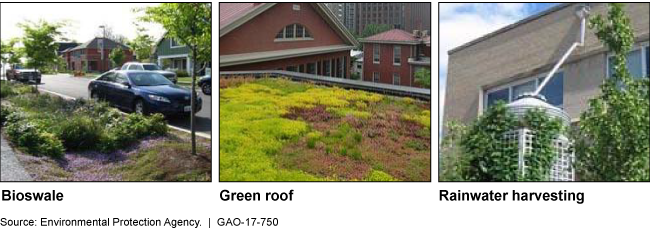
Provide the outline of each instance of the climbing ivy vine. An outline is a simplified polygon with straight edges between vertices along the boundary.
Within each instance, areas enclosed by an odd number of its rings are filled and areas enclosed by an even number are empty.
[[[444,172],[446,176],[453,176],[460,175],[461,180],[472,181],[548,181],[549,172],[555,157],[553,141],[563,130],[562,123],[557,119],[550,118],[540,109],[529,110],[522,118],[518,118],[507,110],[505,103],[500,102],[490,108],[464,131],[459,140],[460,147],[460,159],[455,161],[460,167],[451,170],[455,173]],[[525,155],[526,165],[526,170],[524,175],[519,167],[519,151],[517,141],[504,139],[506,134],[522,127],[528,128],[534,135],[532,141],[532,150]]]
[[[575,135],[576,143],[577,170],[581,180],[592,181],[648,181],[650,177],[650,127],[649,104],[650,98],[648,94],[650,83],[647,78],[639,79],[634,79],[627,68],[626,63],[626,56],[634,44],[634,36],[630,21],[623,10],[624,4],[618,3],[610,3],[607,18],[599,15],[590,20],[590,28],[595,29],[597,38],[613,53],[613,72],[612,77],[606,78],[601,87],[602,94],[589,101],[589,108],[581,116],[578,129]]]

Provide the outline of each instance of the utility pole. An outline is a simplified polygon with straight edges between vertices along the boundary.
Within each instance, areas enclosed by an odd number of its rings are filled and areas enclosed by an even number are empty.
[[[101,39],[98,41],[100,45],[100,50],[102,65],[104,64],[104,41],[103,41],[106,37],[106,29],[105,25],[100,25],[99,28],[103,29],[102,39]]]

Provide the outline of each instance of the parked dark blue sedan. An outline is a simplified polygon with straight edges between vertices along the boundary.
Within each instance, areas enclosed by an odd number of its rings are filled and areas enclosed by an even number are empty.
[[[101,100],[105,100],[119,108],[125,110],[143,114],[158,113],[170,116],[175,115],[189,115],[191,111],[191,93],[189,89],[186,89],[174,84],[162,75],[153,72],[137,71],[128,71],[117,70],[107,72],[90,82],[88,89],[91,98]],[[202,104],[201,98],[197,94],[195,105],[195,113],[201,110]]]
[[[203,93],[206,95],[211,95],[211,75],[207,75],[203,77],[198,81],[198,84],[200,88],[201,88]]]

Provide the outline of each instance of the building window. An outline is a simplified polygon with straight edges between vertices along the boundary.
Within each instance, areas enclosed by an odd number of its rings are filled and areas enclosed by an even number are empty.
[[[170,39],[170,48],[183,47],[185,46],[183,45],[176,40],[177,39],[171,38]]]
[[[396,85],[400,85],[400,78],[399,73],[393,73],[393,84]]]
[[[487,94],[487,101],[486,108],[487,108],[495,104],[499,101],[503,101],[504,103],[508,103],[510,98],[509,97],[510,89],[508,88],[506,88],[504,89],[492,92]]]
[[[305,73],[305,67],[302,63],[300,66],[299,64],[299,72],[301,73]]]
[[[301,25],[297,24],[296,27],[296,37],[299,38],[303,38],[304,36],[304,27]]]
[[[378,44],[373,44],[373,63],[378,64],[380,63],[380,45]]]
[[[284,30],[285,30],[285,37],[283,38],[296,38],[294,37],[295,33],[294,34],[295,30],[295,24],[291,24],[293,25],[286,26]]]
[[[328,60],[324,61],[324,75],[327,76],[331,76],[331,60]]]
[[[287,66],[286,69],[286,71],[296,72],[297,71],[297,67],[295,66]]]
[[[564,80],[563,72],[559,72],[554,75],[539,93],[545,97],[548,103],[555,106],[562,107],[563,103],[563,86]],[[543,77],[538,80],[540,86],[545,77]]]
[[[399,66],[401,63],[401,46],[399,45],[394,45],[393,48],[393,64],[397,66]]]
[[[304,37],[307,38],[311,38],[311,36],[308,31],[309,30],[304,29]]]
[[[626,65],[628,70],[633,77],[634,78],[641,78],[648,75],[644,71],[648,69],[648,64],[643,62],[644,57],[643,53],[648,51],[645,49],[638,49],[633,50],[626,55],[627,60],[626,61]],[[607,66],[608,66],[607,71],[607,78],[612,77],[614,70],[614,58],[613,54],[608,57]]]
[[[484,110],[495,104],[498,101],[502,101],[506,103],[512,102],[524,93],[533,93],[543,81],[546,75],[546,73],[540,77],[538,76],[531,80],[518,81],[514,83],[507,84],[503,86],[493,88],[492,90],[488,90],[484,96]],[[549,104],[563,109],[563,104],[564,88],[563,90],[564,77],[563,72],[560,71],[555,73],[551,80],[548,82],[540,92],[540,95],[544,96]]]
[[[646,77],[650,78],[650,46],[648,47],[646,47],[646,69],[645,67],[646,73]]]
[[[313,39],[308,31],[306,27],[300,24],[292,24],[286,26],[276,34],[275,41],[282,41],[303,40],[313,40]]]
[[[316,63],[308,63],[307,66],[307,73],[312,74],[316,74]]]
[[[373,82],[379,82],[380,80],[380,73],[378,72],[373,72]]]
[[[536,89],[536,87],[537,85],[535,80],[514,86],[512,90],[512,94],[511,99],[514,100],[515,100],[520,96],[526,93],[533,93]]]
[[[317,75],[324,75],[323,72],[323,65],[324,65],[323,61],[317,61],[317,68],[316,66],[317,71]]]
[[[343,77],[343,65],[342,58],[338,58],[336,59],[337,73],[337,77]]]

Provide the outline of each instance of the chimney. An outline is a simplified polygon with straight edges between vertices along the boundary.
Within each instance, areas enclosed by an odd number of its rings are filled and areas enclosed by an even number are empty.
[[[419,30],[413,30],[413,32],[412,33],[415,38],[419,38],[420,37],[420,33]]]

